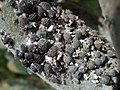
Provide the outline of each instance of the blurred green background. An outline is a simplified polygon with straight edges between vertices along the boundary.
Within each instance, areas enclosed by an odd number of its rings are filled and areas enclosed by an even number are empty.
[[[0,43],[0,90],[55,90],[52,88],[47,84],[39,78],[37,76],[33,75],[28,75],[26,70],[21,64],[19,61],[14,59],[12,54],[3,46],[1,42]],[[97,12],[97,4],[96,0],[66,0],[66,1],[70,2],[68,1],[72,1],[76,3],[77,3],[78,6],[81,7],[88,12],[90,12],[92,14],[96,14]],[[68,7],[69,9],[69,6],[65,6]],[[65,5],[67,5],[66,2]],[[90,16],[88,15],[87,15],[88,17]]]

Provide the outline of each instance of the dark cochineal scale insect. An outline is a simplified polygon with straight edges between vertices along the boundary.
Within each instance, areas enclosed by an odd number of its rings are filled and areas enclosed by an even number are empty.
[[[25,25],[29,24],[29,22],[28,18],[27,18],[25,13],[21,15],[18,17],[19,26],[22,28],[25,28]]]
[[[77,67],[73,65],[74,66],[69,66],[68,69],[69,67],[68,72],[71,73],[75,73],[77,71],[78,67]]]
[[[28,67],[30,67],[31,63],[31,62],[25,59],[26,60],[22,61],[23,66]]]
[[[63,68],[59,65],[60,66],[52,65],[52,71],[56,73],[59,73],[62,69]]]
[[[40,19],[44,16],[45,11],[41,6],[37,6],[37,13]]]
[[[61,14],[61,18],[65,21],[63,22],[67,23],[69,22],[69,20],[68,16],[63,14],[62,16]]]
[[[44,70],[47,75],[49,75],[52,71],[52,67],[49,63],[45,63],[44,66]]]
[[[75,78],[79,80],[83,78],[83,74],[81,73],[79,72],[81,71],[76,71],[76,73],[74,75]]]
[[[17,4],[15,0],[6,0],[7,5],[12,7],[16,9],[17,9]],[[5,0],[0,0],[0,1],[4,1]]]
[[[70,44],[66,44],[65,48],[65,52],[71,54],[75,51],[74,50]]]
[[[42,38],[38,41],[38,45],[40,52],[40,53],[44,53],[48,51],[49,47],[49,41],[45,40],[47,39]]]
[[[113,77],[117,75],[117,71],[113,68],[109,68],[111,69],[108,69],[107,73],[108,75]]]
[[[56,78],[58,77],[53,76],[49,78],[50,81],[54,83],[58,83],[59,85],[60,81]]]
[[[20,52],[19,50],[16,50],[15,54],[16,52],[16,56],[15,57],[19,59],[24,60],[25,59],[24,52]]]
[[[102,60],[103,64],[104,63],[108,61],[108,59],[103,53],[100,59]]]
[[[37,45],[33,44],[32,44],[28,46],[28,51],[30,52],[34,52],[32,53],[38,54],[39,53],[39,49]]]
[[[95,61],[96,65],[98,65],[98,66],[103,64],[103,62],[100,58],[96,58]]]
[[[101,69],[96,69],[95,74],[96,72],[96,75],[100,76],[103,72],[104,71],[100,68]]]
[[[95,57],[98,58],[100,58],[101,55],[99,51],[96,51],[95,53]]]
[[[34,9],[34,5],[30,2],[23,0],[19,3],[18,8],[18,10],[22,12],[22,13],[31,14],[32,13]]]
[[[30,37],[30,39],[32,43],[35,42],[39,41],[39,37],[35,34],[32,34]]]
[[[77,26],[77,22],[75,21],[71,21],[73,22],[69,25],[72,27],[76,27]]]
[[[75,33],[75,37],[78,39],[80,39],[82,37],[82,33],[80,31],[76,31]]]
[[[40,73],[44,70],[43,69],[42,65],[41,65],[37,63],[33,63],[38,72]]]
[[[49,10],[48,13],[49,18],[54,18],[55,16],[55,11],[53,10]]]
[[[85,66],[83,66],[79,68],[78,69],[79,72],[84,74],[85,73],[87,72],[87,67]]]
[[[31,63],[30,68],[33,72],[38,72],[38,71],[35,65],[33,63],[32,65]]]
[[[25,44],[21,44],[20,49],[21,47],[21,49],[24,53],[27,52],[28,52],[28,48]]]
[[[115,57],[115,52],[114,54],[113,50],[108,50],[107,53],[109,57]]]
[[[33,14],[30,14],[28,19],[31,21],[37,21],[38,16],[37,15],[36,13],[31,13]]]
[[[58,49],[56,46],[54,46],[50,48],[47,54],[48,56],[52,57],[57,56],[58,52],[57,53]]]
[[[63,57],[63,61],[67,64],[69,64],[71,62],[72,58],[70,54],[69,53],[65,53]]]
[[[66,42],[71,42],[72,37],[71,36],[69,33],[64,33],[63,36]]]
[[[104,75],[100,78],[100,82],[103,84],[110,84],[110,77],[105,75]]]
[[[80,46],[80,42],[77,38],[73,38],[73,40],[72,47],[76,49]]]
[[[96,65],[94,61],[88,61],[87,65],[88,69],[95,69],[96,67]]]
[[[15,15],[19,17],[21,14],[22,16],[22,12],[20,11],[16,11]]]
[[[9,46],[13,46],[14,44],[14,40],[12,38],[8,37],[6,37],[5,39],[4,37],[3,43],[8,45]]]
[[[25,53],[25,58],[26,60],[30,60],[34,58],[34,54],[32,52],[29,52]]]
[[[102,44],[98,41],[96,40],[94,43],[96,49],[100,50],[102,46]]]
[[[47,36],[47,32],[45,31],[38,30],[36,33],[36,35],[40,38],[46,38]]]
[[[86,58],[86,51],[85,50],[81,50],[79,56],[79,57],[83,59],[85,56]]]
[[[41,20],[41,24],[44,26],[49,27],[50,25],[50,19],[48,18],[42,18]]]
[[[92,36],[90,37],[85,39],[86,43],[90,46],[92,46],[94,42],[94,38]]]
[[[50,10],[51,6],[48,2],[42,2],[39,4],[45,11]]]
[[[39,54],[39,47],[37,45],[33,44],[32,44],[28,46],[28,51],[31,52],[36,53],[34,54]]]
[[[44,62],[45,58],[45,55],[35,54],[34,55],[34,61],[39,64],[43,62]]]

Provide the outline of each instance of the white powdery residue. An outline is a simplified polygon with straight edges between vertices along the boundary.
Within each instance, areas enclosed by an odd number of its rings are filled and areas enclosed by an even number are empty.
[[[89,52],[86,54],[89,56],[92,54]]]
[[[99,80],[101,77],[102,76],[98,76]]]
[[[35,22],[32,22],[32,26],[36,28]]]
[[[85,30],[87,31],[91,30],[89,29],[89,28]]]
[[[108,61],[108,64],[111,64],[112,62],[113,61]]]
[[[7,43],[5,46],[5,47],[9,47]]]
[[[48,39],[48,40],[50,43],[51,44],[55,43],[54,42],[54,40],[52,40]]]
[[[39,43],[37,42],[32,43],[36,45]]]
[[[74,65],[72,61],[70,64],[70,65]]]
[[[58,59],[59,61],[62,56],[62,52],[58,51],[57,61]]]
[[[88,80],[89,78],[90,77],[86,74],[83,75],[83,76],[85,80]]]
[[[75,37],[75,35],[70,35],[73,37]]]
[[[73,57],[78,57],[78,55],[75,51],[72,56]]]
[[[92,45],[91,50],[95,50],[94,45],[93,47]]]
[[[94,52],[92,50],[91,55],[93,58],[94,56]]]
[[[69,25],[68,23],[69,26],[73,23],[72,20],[69,20]]]
[[[79,66],[78,63],[75,63],[75,66],[78,67]]]
[[[32,44],[30,39],[28,39],[28,42],[27,40],[26,45],[28,45],[28,46]]]
[[[80,50],[78,48],[76,51],[76,54],[79,54],[80,52]]]
[[[32,62],[31,66],[35,65],[33,64]]]
[[[90,58],[91,61],[95,61],[95,58]]]
[[[55,38],[56,41],[59,41],[59,38]]]
[[[85,40],[80,40],[81,43],[85,43]]]
[[[52,57],[50,57],[46,55],[45,57],[45,61],[51,63],[52,61]]]
[[[93,74],[93,78],[96,79],[98,79],[98,76],[95,74]]]
[[[74,32],[69,32],[70,35],[74,34],[72,33]]]
[[[71,31],[69,30],[73,29],[69,27],[69,24],[66,24],[65,27],[65,32],[67,33]]]
[[[83,61],[84,59],[84,61],[88,61],[87,57],[84,57]]]
[[[56,30],[59,34],[61,31],[60,29],[56,29]]]
[[[91,82],[97,84],[95,83],[99,83],[99,81],[97,80],[91,80]]]
[[[51,32],[53,30],[54,26],[55,25],[51,25],[47,30],[49,32]]]

